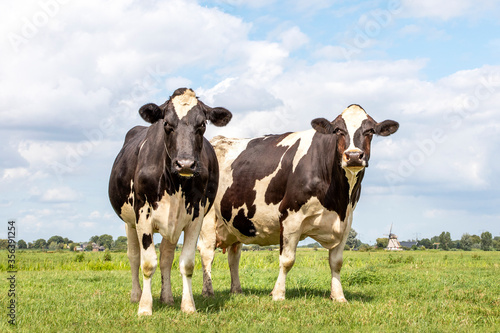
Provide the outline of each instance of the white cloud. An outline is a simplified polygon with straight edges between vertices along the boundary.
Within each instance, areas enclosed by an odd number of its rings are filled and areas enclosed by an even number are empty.
[[[441,200],[449,193],[490,190],[498,184],[495,152],[500,143],[494,134],[500,130],[499,107],[500,67],[476,66],[433,81],[427,80],[423,72],[434,59],[415,58],[405,53],[377,57],[370,61],[350,61],[345,47],[304,33],[303,24],[313,24],[312,20],[295,22],[286,12],[267,17],[267,24],[275,22],[270,31],[254,26],[266,18],[249,21],[190,0],[175,0],[166,2],[110,1],[104,5],[99,0],[91,1],[62,3],[55,13],[15,50],[8,38],[1,41],[0,115],[3,146],[0,150],[0,189],[10,196],[0,204],[40,234],[64,225],[69,237],[85,239],[96,233],[123,234],[123,224],[114,214],[106,198],[107,181],[113,160],[121,146],[125,132],[132,126],[145,123],[137,116],[137,108],[148,102],[162,103],[178,86],[191,86],[206,104],[230,109],[235,117],[225,128],[208,127],[207,137],[219,134],[242,137],[309,129],[312,118],[321,117],[332,119],[351,103],[360,104],[378,121],[390,118],[400,121],[401,128],[393,137],[373,139],[371,164],[365,182],[365,198],[383,199],[392,195],[401,197],[399,204],[407,208],[415,201],[428,208],[429,203],[417,198],[430,192]],[[352,42],[354,34],[376,20],[373,2],[341,9],[328,0],[308,1],[296,0],[291,3],[290,12],[303,11],[305,15],[342,13],[333,24],[347,24],[345,16],[356,25],[345,34],[339,33],[332,39]],[[478,17],[479,12],[492,9],[493,0],[483,7],[467,0],[446,4],[426,2],[403,2],[402,16],[446,20],[461,17]],[[399,36],[434,35],[447,39],[448,27],[410,19],[401,30],[395,16],[373,36],[357,46],[363,51],[383,42],[383,35],[398,25]],[[0,25],[2,35],[23,34],[24,25],[43,9],[38,1],[1,2],[0,11],[10,13]],[[257,9],[276,6],[276,1],[219,0],[219,4]],[[443,129],[446,139],[427,152],[422,146],[436,129]],[[404,162],[410,163],[400,182],[392,184],[385,178],[389,174],[399,175]],[[24,212],[17,202],[28,202],[32,209]],[[299,48],[304,48],[316,58],[300,55]],[[101,218],[111,222],[104,227],[93,220]],[[61,173],[53,169],[54,163],[67,167]],[[110,122],[111,128],[102,128],[102,120]],[[364,60],[374,53],[362,52]],[[393,213],[378,214],[381,220]],[[492,41],[488,47],[495,48],[499,42]],[[50,208],[50,212],[42,210],[41,206]],[[402,207],[399,217],[406,213]],[[372,206],[381,209],[378,202]]]
[[[472,16],[477,15],[482,12],[487,12],[493,10],[498,9],[498,2],[494,0],[489,0],[483,1],[479,4],[477,1],[471,0],[466,0],[442,1],[442,2],[430,0],[422,0],[418,1],[410,0],[401,0],[403,12],[408,16],[419,17],[427,17],[445,20],[449,20],[453,18],[464,16]]]
[[[78,200],[80,197],[79,193],[71,188],[67,187],[60,187],[58,188],[53,188],[49,189],[42,194],[40,198],[41,202],[53,202],[57,203],[64,202],[72,202]]]
[[[246,6],[252,8],[260,8],[264,7],[269,6],[276,2],[276,0],[216,0],[215,3],[220,4],[227,4],[233,6]]]
[[[101,217],[101,215],[99,211],[94,211],[90,213],[89,218],[93,219],[97,219]]]
[[[286,50],[291,51],[298,49],[309,42],[308,36],[301,31],[299,27],[295,26],[280,33],[280,37],[283,46]]]
[[[8,169],[5,169],[3,172],[2,180],[14,180],[20,178],[24,178],[30,175],[30,173],[27,168],[12,168]]]

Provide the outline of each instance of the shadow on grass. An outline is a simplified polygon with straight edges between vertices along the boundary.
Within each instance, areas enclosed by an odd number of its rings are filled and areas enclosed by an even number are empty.
[[[206,298],[200,295],[193,295],[196,307],[199,313],[217,313],[224,309],[225,305],[232,297],[247,296],[256,296],[260,298],[267,298],[271,301],[271,289],[255,288],[243,288],[242,294],[232,294],[228,289],[221,291],[216,291],[214,296]],[[299,299],[319,298],[324,299],[329,299],[330,294],[329,290],[310,288],[294,288],[286,290],[286,298],[290,300]],[[366,303],[372,302],[374,298],[372,296],[357,292],[344,291],[345,297],[350,302],[356,301]],[[174,306],[163,304],[160,302],[159,298],[154,298],[153,312],[165,308],[172,308],[180,311],[180,306],[182,297],[180,296],[174,298]]]

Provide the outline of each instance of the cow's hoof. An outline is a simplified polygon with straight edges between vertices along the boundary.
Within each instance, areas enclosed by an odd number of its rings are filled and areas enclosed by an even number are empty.
[[[335,298],[331,296],[330,298],[334,301],[340,303],[348,303],[348,301],[344,298],[346,297],[336,298]]]
[[[160,298],[160,302],[163,304],[170,305],[168,306],[172,306],[174,305],[174,301],[173,297],[165,297],[161,296]]]
[[[202,292],[202,296],[206,298],[213,297],[214,297],[214,291],[212,290],[203,290]]]
[[[230,292],[233,294],[242,294],[242,290],[241,287],[237,287],[239,288],[232,288]]]
[[[185,306],[181,305],[181,311],[185,313],[190,314],[196,313],[196,309],[195,307],[191,305],[187,305]]]
[[[150,309],[139,309],[138,311],[138,315],[139,317],[144,316],[151,316],[152,314],[152,310]]]
[[[132,292],[130,298],[131,303],[138,303],[140,301],[142,294],[142,292]]]
[[[285,294],[271,293],[271,294],[273,301],[284,301],[285,299]]]

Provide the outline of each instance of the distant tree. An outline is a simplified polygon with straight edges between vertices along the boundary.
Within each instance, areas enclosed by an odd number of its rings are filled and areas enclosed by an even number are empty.
[[[66,244],[70,244],[74,242],[66,237],[63,239],[63,242]]]
[[[472,245],[474,248],[474,245],[480,245],[481,243],[481,238],[477,235],[471,235]]]
[[[47,240],[47,244],[49,244],[49,247],[51,243],[54,242],[57,244],[64,243],[64,241],[63,237],[59,236],[56,235],[51,237]]]
[[[347,238],[346,244],[351,250],[357,246],[358,240],[356,239],[357,235],[357,233],[352,227]]]
[[[495,236],[492,242],[493,248],[498,251],[500,251],[500,238],[499,236]]]
[[[466,251],[470,251],[472,248],[472,239],[470,234],[466,233],[464,234],[463,234],[461,239],[460,242],[460,248]]]
[[[491,250],[492,244],[492,235],[490,232],[486,231],[481,234],[481,249],[485,251],[487,251]]]
[[[74,251],[74,250],[78,245],[78,244],[71,242],[69,245],[69,249],[70,251]]]
[[[35,241],[33,245],[33,248],[38,249],[46,249],[47,245],[47,241],[46,243],[45,239],[39,239]]]
[[[449,232],[445,232],[443,231],[439,236],[438,241],[440,244],[440,248],[444,250],[448,250],[450,249],[451,241],[451,236]]]
[[[8,244],[8,239],[0,239],[0,249],[7,249],[9,242]]]
[[[54,241],[53,241],[49,243],[48,249],[52,251],[56,250],[57,248],[58,250],[58,244]]]
[[[113,238],[111,235],[107,234],[103,234],[98,238],[98,242],[95,243],[97,243],[102,246],[103,246],[108,249],[110,249],[113,243]]]
[[[424,246],[427,249],[431,249],[432,247],[433,242],[431,242],[431,240],[427,238],[425,238],[418,241],[418,245],[420,246]]]
[[[100,244],[98,243],[99,241],[99,236],[97,235],[93,236],[92,236],[89,241],[92,243]]]
[[[388,238],[377,238],[376,240],[376,244],[377,248],[386,248],[388,244],[389,241]]]
[[[26,249],[27,247],[27,245],[25,241],[21,239],[21,241],[20,239],[17,243],[19,249]]]
[[[33,243],[32,242],[28,242],[28,247],[29,249],[33,248]]]
[[[91,242],[89,242],[85,249],[87,251],[91,251],[89,252],[93,251],[93,247]]]
[[[119,236],[113,244],[113,249],[118,251],[122,251],[127,250],[127,237],[123,236]]]

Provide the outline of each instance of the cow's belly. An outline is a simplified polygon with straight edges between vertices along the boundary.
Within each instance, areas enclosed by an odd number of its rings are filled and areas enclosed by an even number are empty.
[[[171,243],[176,243],[180,236],[186,225],[193,222],[193,215],[187,212],[185,203],[185,199],[180,191],[173,195],[168,195],[165,190],[163,197],[157,204],[157,209],[152,209],[152,204],[147,202],[143,208],[139,209],[140,213],[146,215],[145,220],[152,224],[154,232],[158,232]],[[136,218],[131,199],[122,205],[120,217],[130,226],[136,228]],[[196,220],[197,221],[204,216],[205,211],[201,208],[200,215]],[[150,207],[150,215],[147,213]],[[131,192],[131,198],[133,198],[133,193]]]
[[[289,211],[287,219],[284,222],[284,228],[294,231],[300,240],[310,237],[317,241],[325,248],[331,249],[342,243],[347,236],[352,222],[352,208],[348,206],[346,219],[343,222],[335,211],[330,211],[323,207],[317,198],[313,197],[297,212]],[[255,230],[255,236],[245,236],[239,229],[234,226],[235,217],[240,208],[234,209],[231,221],[223,222],[228,232],[226,235],[218,234],[222,242],[231,239],[230,235],[235,236],[238,241],[244,244],[257,244],[262,246],[280,244],[280,224],[279,219],[280,213],[277,205],[259,205],[253,218],[249,219],[252,223]],[[243,207],[246,213],[246,207]]]

